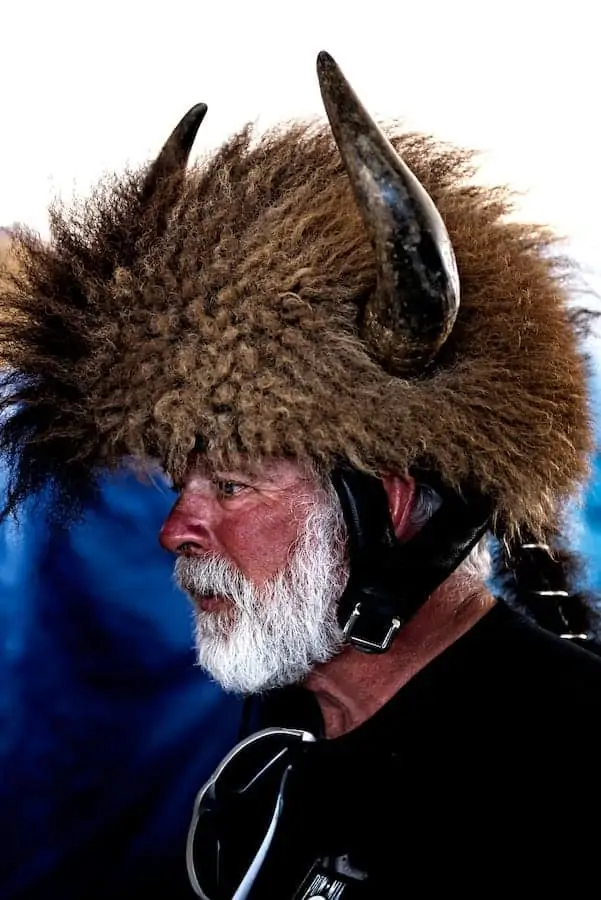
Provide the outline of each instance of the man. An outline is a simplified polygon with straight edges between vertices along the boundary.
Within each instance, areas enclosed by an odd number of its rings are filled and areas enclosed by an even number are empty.
[[[24,272],[4,295],[5,304],[29,323],[27,332],[4,329],[13,367],[29,376],[28,384],[13,387],[11,403],[20,405],[2,433],[15,464],[6,513],[49,481],[65,514],[71,516],[99,473],[128,459],[146,470],[153,459],[171,476],[179,497],[160,535],[164,546],[177,554],[176,578],[196,604],[198,660],[224,687],[260,697],[248,707],[248,737],[228,756],[198,797],[188,844],[188,866],[193,887],[200,897],[392,897],[455,889],[536,888],[567,875],[572,892],[581,893],[587,877],[582,812],[597,800],[597,789],[583,786],[583,758],[595,756],[601,661],[586,649],[595,627],[592,604],[574,590],[560,536],[565,506],[585,479],[591,445],[580,317],[570,310],[563,271],[547,231],[510,221],[507,193],[473,186],[469,156],[419,136],[393,133],[391,145],[367,114],[331,57],[320,53],[317,70],[331,129],[291,125],[253,143],[248,129],[233,137],[210,160],[186,173],[186,161],[206,107],[189,110],[150,169],[115,180],[75,213],[55,211],[50,249],[28,234],[19,236]],[[487,539],[500,543],[494,578],[513,582],[513,596],[542,623],[536,626],[488,592]]]

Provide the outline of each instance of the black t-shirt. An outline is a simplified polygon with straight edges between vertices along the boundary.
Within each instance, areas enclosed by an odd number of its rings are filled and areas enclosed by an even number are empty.
[[[429,897],[434,890],[466,895],[511,890],[513,895],[553,890],[574,898],[599,889],[601,879],[595,859],[601,847],[598,818],[601,771],[601,659],[534,626],[500,602],[468,632],[420,672],[369,720],[345,736],[308,745],[289,773],[283,810],[271,848],[249,897],[283,899],[303,896],[297,889],[317,859],[340,856],[357,877],[341,898]],[[299,689],[277,693],[264,704],[261,725],[301,727],[319,734],[321,721],[311,695]],[[253,810],[248,809],[237,823],[238,834],[253,835]],[[321,891],[315,896],[338,897]]]

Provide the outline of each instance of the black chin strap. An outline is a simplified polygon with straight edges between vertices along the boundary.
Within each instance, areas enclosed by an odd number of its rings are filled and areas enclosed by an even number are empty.
[[[395,636],[433,592],[461,563],[484,534],[489,524],[492,508],[491,501],[477,493],[461,496],[434,482],[430,472],[427,480],[438,492],[442,500],[441,506],[415,537],[402,544],[397,543],[390,516],[387,497],[382,480],[353,469],[340,469],[333,471],[332,482],[340,500],[348,534],[350,575],[348,583],[339,603],[338,618],[346,640],[362,651],[369,653],[383,653],[389,648]]]

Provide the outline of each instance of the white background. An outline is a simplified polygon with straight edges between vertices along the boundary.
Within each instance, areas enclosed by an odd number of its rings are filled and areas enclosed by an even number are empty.
[[[599,36],[595,4],[587,0],[560,3],[506,0],[495,5],[457,0],[371,0],[216,2],[169,0],[153,7],[151,0],[112,0],[71,3],[64,0],[4,2],[0,18],[0,54],[3,104],[0,149],[0,226],[23,221],[47,235],[46,207],[54,196],[85,192],[106,171],[144,162],[156,152],[180,116],[196,101],[208,102],[209,110],[194,152],[205,152],[250,119],[263,126],[282,119],[323,114],[315,73],[315,55],[322,48],[333,54],[368,108],[377,116],[403,118],[409,125],[484,151],[482,178],[509,182],[528,194],[521,199],[521,215],[552,224],[566,237],[591,286],[601,293],[601,193],[599,121]]]

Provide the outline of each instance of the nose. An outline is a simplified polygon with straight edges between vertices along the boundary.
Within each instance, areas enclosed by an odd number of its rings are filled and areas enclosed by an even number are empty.
[[[208,522],[196,512],[193,514],[184,498],[180,498],[174,506],[164,522],[159,534],[159,543],[166,550],[174,554],[192,556],[205,554],[212,549],[213,542]]]

